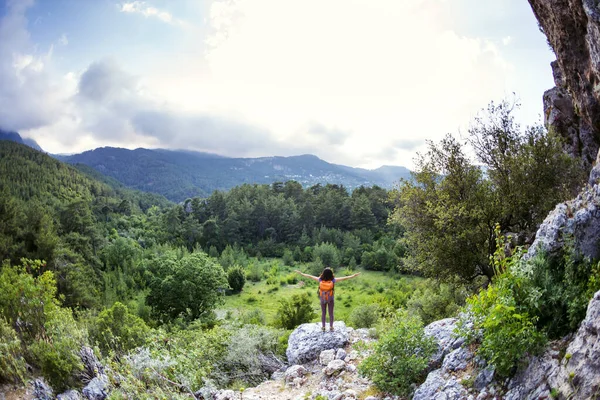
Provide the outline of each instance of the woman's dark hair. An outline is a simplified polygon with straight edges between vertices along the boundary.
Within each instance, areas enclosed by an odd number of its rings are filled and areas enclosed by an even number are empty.
[[[325,268],[322,273],[320,277],[322,280],[326,281],[330,281],[334,279],[334,275],[332,269],[328,268]]]

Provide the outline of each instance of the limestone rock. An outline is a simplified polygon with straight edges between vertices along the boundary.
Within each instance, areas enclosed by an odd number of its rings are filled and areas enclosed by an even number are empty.
[[[588,307],[587,313],[574,338],[568,346],[565,354],[569,355],[556,374],[550,374],[549,381],[553,388],[557,388],[560,394],[573,399],[584,399],[593,398],[600,393],[600,294],[600,290],[594,296]]]
[[[571,98],[579,122],[569,127],[573,129],[559,130],[565,126],[555,125],[557,132],[566,139],[568,149],[573,155],[581,156],[589,167],[597,155],[600,142],[600,11],[597,0],[528,0],[540,25],[558,59],[553,66],[555,81],[558,88],[564,88]]]
[[[319,357],[319,361],[321,365],[325,366],[329,364],[329,362],[335,359],[336,351],[333,349],[328,349],[330,350],[325,350],[320,353]]]
[[[83,388],[82,392],[84,397],[89,400],[104,400],[108,395],[108,379],[105,375],[101,375],[94,378]]]
[[[237,398],[236,393],[232,390],[218,390],[215,396],[215,400],[237,400]]]
[[[81,400],[83,399],[80,393],[74,390],[70,390],[57,396],[57,400]]]
[[[462,347],[457,348],[459,349],[454,350],[447,355],[444,359],[442,365],[442,372],[450,372],[461,371],[466,369],[469,361],[473,358],[473,354],[466,348]]]
[[[335,355],[335,359],[345,360],[346,356],[347,355],[345,350],[341,348],[340,348],[336,351]]]
[[[562,247],[566,238],[572,237],[577,250],[583,255],[592,258],[598,258],[600,254],[600,184],[585,188],[575,199],[558,205],[546,218],[537,231],[535,240],[529,249],[526,257],[532,257],[542,249],[551,253]]]
[[[484,390],[486,386],[488,386],[493,380],[495,372],[495,368],[491,365],[480,370],[477,375],[475,379],[473,387],[477,390],[480,391]]]
[[[305,363],[316,359],[323,350],[334,349],[344,347],[348,342],[348,333],[344,322],[339,321],[334,323],[335,331],[331,332],[330,331],[322,332],[320,324],[316,323],[310,323],[301,325],[293,331],[288,340],[288,348],[286,352],[289,364],[296,364]]]
[[[413,400],[453,400],[466,399],[468,395],[467,391],[457,380],[454,376],[448,376],[443,373],[441,368],[430,373],[424,383],[418,387],[413,396]]]
[[[285,371],[285,378],[286,382],[293,382],[294,379],[304,377],[305,374],[306,376],[307,371],[305,367],[301,365],[294,365],[290,367]]]
[[[50,400],[54,399],[53,389],[41,378],[34,380],[34,389],[33,396],[34,400]]]
[[[345,362],[342,360],[333,360],[324,368],[323,372],[327,375],[330,376],[336,373],[340,372],[344,370],[346,366]]]
[[[455,318],[447,318],[433,322],[424,328],[425,334],[433,337],[436,341],[438,347],[436,352],[432,357],[430,363],[433,367],[439,366],[442,360],[445,355],[461,346],[464,342],[464,338],[455,337],[454,330],[456,328],[458,320]]]

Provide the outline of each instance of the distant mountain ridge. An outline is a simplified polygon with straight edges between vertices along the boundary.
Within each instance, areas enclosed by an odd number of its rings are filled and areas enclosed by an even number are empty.
[[[0,128],[0,140],[4,140],[11,141],[19,143],[24,144],[34,149],[39,151],[43,151],[41,147],[32,139],[26,138],[22,138],[20,134],[16,132],[10,131],[5,131]]]
[[[182,201],[190,197],[204,197],[209,195],[215,190],[227,190],[242,184],[268,184],[279,181],[296,180],[305,187],[317,184],[339,184],[351,189],[361,186],[377,185],[389,189],[402,178],[406,179],[410,178],[410,172],[406,167],[392,166],[384,166],[374,170],[351,167],[329,163],[313,155],[305,155],[285,157],[231,158],[213,154],[182,150],[148,149],[140,148],[133,150],[110,147],[104,147],[72,155],[54,157],[72,164],[84,164],[118,181],[131,188],[161,194],[173,201]]]

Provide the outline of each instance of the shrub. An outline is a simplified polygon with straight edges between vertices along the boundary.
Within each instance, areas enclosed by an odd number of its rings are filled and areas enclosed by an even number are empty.
[[[211,376],[220,386],[229,386],[235,383],[254,386],[269,378],[270,374],[284,365],[275,355],[278,353],[279,338],[283,332],[269,327],[253,325],[246,325],[240,328],[228,327],[231,335],[227,342],[227,349],[222,358],[217,361],[216,367]]]
[[[526,359],[526,355],[538,352],[545,342],[545,336],[536,329],[535,325],[536,319],[525,312],[519,312],[511,292],[505,286],[497,284],[490,286],[479,294],[468,299],[468,317],[462,316],[459,332],[471,342],[478,339],[473,333],[481,332],[482,335],[477,353],[495,367],[498,375],[504,377],[510,376],[516,367],[522,366]],[[469,328],[465,319],[471,317],[473,326]]]
[[[130,312],[125,305],[117,301],[110,309],[106,309],[99,314],[90,331],[91,338],[96,341],[103,352],[106,353],[110,350],[121,352],[132,349],[143,344],[149,332],[149,329],[143,320]]]
[[[0,382],[25,383],[26,365],[22,352],[21,343],[14,329],[7,323],[5,319],[0,317]]]
[[[248,280],[249,280],[253,282],[258,282],[262,280],[264,275],[263,269],[260,263],[250,263],[248,268],[248,272],[247,276]]]
[[[261,309],[256,308],[244,313],[240,316],[240,320],[243,325],[251,324],[252,325],[265,325],[265,321],[266,321],[264,312]]]
[[[463,286],[453,286],[449,284],[436,282],[428,279],[425,283],[415,290],[410,298],[406,303],[407,309],[412,313],[417,313],[425,324],[455,315],[461,306],[464,306],[468,291]]]
[[[280,305],[276,317],[275,326],[286,329],[293,329],[303,323],[309,322],[316,317],[316,314],[312,308],[312,301],[307,293],[293,295],[291,299],[284,299],[280,301]]]
[[[383,391],[404,396],[409,396],[411,392],[411,384],[422,381],[431,356],[437,348],[434,339],[424,334],[422,322],[418,316],[404,311],[399,311],[394,317],[385,321],[379,328],[380,336],[379,341],[374,345],[373,353],[360,364],[359,371],[372,380],[377,387]]]
[[[285,266],[294,266],[295,262],[294,254],[288,249],[285,249],[283,253],[282,260]]]
[[[238,293],[242,291],[246,281],[245,271],[239,266],[234,266],[236,267],[230,268],[227,274],[227,278],[229,285],[234,293]]]
[[[355,328],[369,328],[373,327],[379,318],[379,306],[375,304],[365,305],[359,306],[353,309],[349,317],[351,325]]]
[[[78,353],[80,349],[85,343],[85,331],[81,330],[76,324],[69,309],[57,309],[49,319],[45,322],[45,327],[47,338],[37,340],[28,347],[32,353],[36,363],[41,369],[43,375],[54,388],[61,391],[76,384],[75,375],[82,371],[83,367]]]

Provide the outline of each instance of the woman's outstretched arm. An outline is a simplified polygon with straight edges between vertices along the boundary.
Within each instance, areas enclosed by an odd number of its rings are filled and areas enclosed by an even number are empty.
[[[360,272],[352,275],[338,278],[336,278],[336,282],[346,280],[351,279],[361,274],[360,273]]]
[[[312,279],[316,281],[319,281],[319,277],[318,277],[303,273],[298,270],[295,270],[293,271],[305,277]]]

